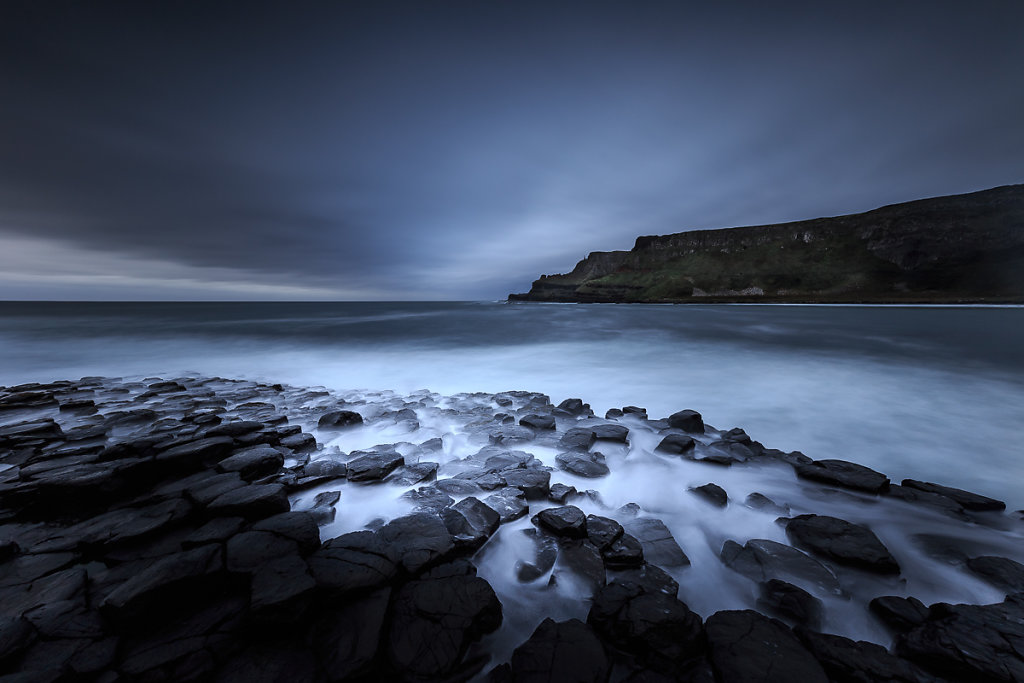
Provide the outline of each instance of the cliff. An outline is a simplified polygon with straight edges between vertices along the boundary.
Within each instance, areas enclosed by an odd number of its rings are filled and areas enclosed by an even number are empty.
[[[568,274],[541,276],[526,294],[510,294],[509,300],[577,302],[860,302],[883,303],[916,302],[1024,302],[1024,185],[1011,185],[973,193],[920,200],[887,206],[864,213],[780,224],[684,232],[661,236],[640,236],[630,251],[592,252]]]

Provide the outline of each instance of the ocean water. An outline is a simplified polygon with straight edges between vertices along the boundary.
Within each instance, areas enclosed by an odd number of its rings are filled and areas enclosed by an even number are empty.
[[[492,303],[0,303],[0,384],[106,375],[174,375],[190,372],[350,390],[432,391],[442,394],[520,389],[547,393],[556,403],[567,397],[581,397],[600,415],[610,408],[637,404],[657,418],[691,407],[717,428],[741,427],[768,447],[801,451],[813,458],[843,458],[873,467],[898,480],[909,476],[950,484],[1006,500],[1012,509],[1024,507],[1024,445],[1024,307],[788,306],[756,305],[565,305]]]
[[[331,396],[291,388],[285,395],[313,396],[313,403],[279,404],[323,445],[316,457],[338,457],[379,444],[396,444],[408,462],[421,457],[440,463],[439,480],[473,468],[472,456],[488,443],[487,418],[503,408],[492,394],[510,390],[543,391],[556,403],[571,396],[584,399],[600,418],[611,407],[642,405],[653,419],[690,407],[720,430],[738,426],[770,448],[801,451],[814,458],[844,458],[876,468],[897,481],[908,476],[964,488],[1006,500],[1011,510],[1024,507],[1024,447],[1024,307],[962,307],[541,305],[485,303],[206,304],[0,304],[0,384],[104,376],[169,378],[194,373],[330,389]],[[758,539],[788,542],[777,512],[751,509],[742,501],[757,491],[797,514],[827,514],[870,526],[899,562],[901,574],[887,578],[833,565],[840,589],[802,584],[825,603],[824,631],[889,645],[891,637],[866,607],[877,595],[909,595],[930,602],[997,603],[1004,594],[971,574],[949,553],[994,554],[1024,561],[1024,525],[1013,515],[957,519],[930,508],[883,497],[832,490],[797,479],[789,466],[777,462],[724,468],[653,452],[662,435],[644,421],[628,415],[629,444],[598,443],[612,474],[589,480],[556,469],[551,479],[594,493],[572,501],[586,512],[631,521],[621,505],[638,502],[641,516],[660,519],[685,551],[692,566],[666,568],[680,585],[679,597],[704,618],[721,609],[757,608],[757,585],[718,560],[724,542]],[[504,625],[475,647],[504,662],[544,617],[586,619],[590,590],[562,559],[534,581],[519,581],[516,563],[535,560],[529,516],[501,526],[473,560],[503,602]],[[309,508],[317,494],[330,489],[340,492],[337,517],[321,529],[322,540],[385,522],[413,509],[405,486],[390,482],[371,486],[336,481],[294,495],[293,508]],[[315,419],[341,398],[367,418],[366,425],[339,431],[318,430]],[[714,507],[686,490],[710,482],[727,490],[731,502],[725,509]],[[554,467],[557,442],[541,437],[517,447]],[[440,438],[442,448],[421,456],[417,444]],[[415,423],[387,417],[410,407],[417,413]],[[533,500],[530,515],[552,503]]]

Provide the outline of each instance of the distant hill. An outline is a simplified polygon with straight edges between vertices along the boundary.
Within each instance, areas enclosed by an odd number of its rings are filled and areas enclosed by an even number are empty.
[[[511,294],[508,300],[575,302],[864,302],[875,303],[1024,302],[1024,185],[1012,185],[971,193],[895,204],[859,214],[761,226],[683,232],[661,236],[640,236],[631,251],[592,252],[569,273],[539,277],[526,294]]]

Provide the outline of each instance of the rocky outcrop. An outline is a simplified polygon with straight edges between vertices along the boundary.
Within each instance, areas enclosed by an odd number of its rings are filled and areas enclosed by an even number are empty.
[[[1024,185],[1012,185],[974,193],[905,202],[858,214],[771,225],[683,232],[669,235],[638,237],[632,251],[592,252],[568,274],[541,276],[527,294],[511,294],[508,300],[580,302],[728,302],[733,301],[888,302],[1024,301]]]

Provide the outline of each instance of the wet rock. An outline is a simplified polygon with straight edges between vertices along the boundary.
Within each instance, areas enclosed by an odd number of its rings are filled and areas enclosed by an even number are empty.
[[[890,484],[886,493],[891,497],[903,500],[909,503],[928,505],[959,518],[964,518],[964,508],[953,499],[943,495],[894,484]]]
[[[551,472],[545,470],[530,468],[502,472],[502,475],[508,486],[520,489],[529,500],[541,500],[548,496]]]
[[[593,429],[578,427],[567,430],[558,443],[558,447],[565,450],[578,450],[587,451],[595,443],[596,439]]]
[[[258,445],[239,451],[219,462],[216,469],[220,472],[238,472],[243,479],[251,481],[260,477],[277,472],[284,464],[284,456],[276,449],[267,445]]]
[[[213,519],[197,529],[182,540],[182,548],[187,550],[202,545],[212,543],[223,543],[241,531],[246,522],[242,517],[222,517]]]
[[[1001,603],[989,605],[956,605],[938,603],[931,606],[926,621],[898,638],[896,644],[896,653],[940,677],[968,681],[1024,681],[1024,658],[1020,655],[1024,639],[1024,608],[1019,597],[1011,596]]]
[[[518,421],[520,425],[540,430],[554,430],[556,427],[555,419],[550,415],[543,415],[531,414],[523,417]]]
[[[314,497],[313,506],[314,508],[323,507],[328,507],[333,506],[339,502],[341,495],[341,491],[325,491],[318,494]]]
[[[0,665],[6,669],[22,652],[30,646],[35,639],[35,633],[31,624],[25,619],[19,616],[0,616]]]
[[[183,493],[184,497],[199,506],[206,507],[222,495],[246,486],[246,482],[236,473],[216,474],[212,471],[205,471],[178,483],[180,484],[159,489],[161,494],[169,497]]]
[[[563,505],[567,502],[568,499],[576,495],[577,491],[575,487],[566,485],[561,483],[557,483],[550,486],[548,496],[548,500]]]
[[[307,563],[318,587],[328,595],[346,595],[384,586],[397,575],[398,568],[393,555],[373,532],[361,531],[347,534],[328,541],[319,549],[306,558]]]
[[[869,602],[869,610],[881,619],[889,628],[898,633],[903,633],[924,623],[928,615],[928,609],[919,599],[912,597],[890,596],[881,596],[873,599]]]
[[[585,591],[592,593],[605,584],[605,567],[601,554],[593,544],[584,539],[560,538],[558,545],[559,550],[555,567],[556,575],[563,570],[573,573],[578,581],[582,582]]]
[[[305,555],[320,547],[319,530],[314,518],[310,513],[302,511],[291,511],[269,517],[252,525],[251,530],[255,532],[262,532],[271,533],[295,542],[301,554]]]
[[[374,661],[380,647],[391,590],[386,586],[354,601],[331,609],[312,628],[312,647],[329,681],[343,681],[374,673]]]
[[[914,665],[891,654],[883,646],[864,641],[856,641],[836,635],[818,633],[799,627],[796,632],[802,643],[821,665],[831,681],[913,683],[923,683],[937,681]]]
[[[970,571],[998,588],[1009,593],[1017,593],[1024,592],[1024,565],[1010,559],[996,556],[981,556],[968,559],[966,565]]]
[[[210,513],[220,516],[237,516],[252,520],[260,519],[288,511],[290,506],[283,487],[278,484],[251,484],[224,493],[209,503],[207,509]]]
[[[546,618],[535,630],[528,640],[515,649],[510,662],[511,681],[518,683],[604,683],[608,680],[611,669],[611,662],[603,646],[589,625],[575,619],[559,622]]]
[[[490,431],[489,436],[489,440],[491,444],[499,445],[515,445],[530,442],[536,438],[535,433],[530,429],[524,426],[508,425],[504,425]]]
[[[357,412],[345,410],[338,410],[329,412],[320,417],[318,421],[318,428],[323,429],[338,429],[361,424],[364,422],[363,417]]]
[[[546,509],[533,516],[531,521],[536,525],[553,534],[560,537],[581,539],[587,536],[586,515],[579,507],[569,505]]]
[[[774,578],[817,586],[821,589],[838,595],[841,591],[839,583],[832,571],[820,562],[800,551],[787,545],[765,539],[752,539],[742,546],[733,541],[725,541],[720,558],[727,567],[758,583],[762,583]]]
[[[628,438],[629,429],[623,425],[613,424],[601,424],[591,428],[593,432],[595,439],[615,442],[626,443]]]
[[[745,463],[756,456],[748,446],[741,443],[727,440],[720,440],[711,443],[695,455],[694,459],[700,462],[728,466],[739,463]]]
[[[162,609],[183,604],[194,604],[197,598],[203,595],[203,584],[216,584],[215,578],[224,568],[223,552],[218,546],[206,545],[164,558],[128,580],[105,598],[100,606],[102,611],[111,618],[120,622],[144,619],[163,619],[165,614]]]
[[[450,496],[442,491],[432,486],[428,486],[413,490],[407,491],[400,498],[413,502],[415,510],[420,511],[436,513],[454,503],[454,499]]]
[[[399,453],[392,451],[369,453],[362,455],[347,463],[347,476],[349,481],[360,482],[380,481],[400,466],[404,465],[404,458]]]
[[[1005,509],[1005,503],[1001,501],[977,494],[954,488],[927,482],[923,482],[911,479],[905,479],[901,482],[903,486],[931,493],[942,495],[952,499],[962,506],[965,510],[984,511],[1000,511]]]
[[[599,590],[594,597],[587,621],[604,641],[632,655],[645,667],[669,675],[675,674],[686,668],[689,662],[703,653],[704,643],[701,619],[678,599],[658,591],[648,591],[643,586],[615,581]]]
[[[442,510],[441,517],[456,547],[460,549],[476,549],[483,545],[493,534],[498,528],[500,521],[500,514],[474,497],[467,497],[452,506]]]
[[[168,528],[183,520],[189,512],[191,507],[186,501],[179,499],[172,499],[148,506],[137,508],[123,508],[98,515],[78,524],[60,530],[48,539],[37,544],[33,549],[39,552],[56,552],[91,547],[105,547],[132,542]]]
[[[857,464],[841,460],[819,460],[803,465],[798,465],[794,468],[798,476],[802,478],[835,485],[876,494],[884,492],[888,489],[890,482],[886,476],[871,469]]]
[[[717,612],[708,618],[705,624],[710,660],[720,683],[746,683],[752,681],[768,683],[828,683],[829,679],[819,663],[783,623],[750,610]]]
[[[480,492],[480,487],[474,482],[467,479],[453,478],[438,479],[431,486],[444,493],[454,497],[460,497],[472,495]]]
[[[642,544],[644,558],[650,563],[663,567],[672,567],[689,566],[690,562],[688,558],[676,542],[671,533],[661,520],[649,518],[637,518],[624,524],[625,530]]]
[[[728,504],[728,495],[722,488],[713,483],[709,483],[704,485],[692,488],[690,490],[708,502],[718,507],[726,507]]]
[[[866,527],[833,517],[814,515],[800,515],[789,520],[786,525],[787,536],[797,544],[839,563],[882,574],[897,574],[900,570],[899,566],[888,550],[871,530]]]
[[[578,398],[569,398],[564,400],[557,405],[557,409],[570,416],[576,417],[581,416],[590,412],[590,406]]]
[[[508,487],[486,497],[482,502],[499,514],[500,523],[506,523],[525,516],[529,510],[525,493],[520,489],[513,487]]]
[[[407,677],[434,679],[446,676],[455,672],[472,642],[498,628],[502,620],[501,605],[489,584],[481,578],[467,574],[457,574],[445,576],[443,572],[435,578],[430,576],[407,583],[395,593],[390,612],[390,626],[385,647],[388,661]]]
[[[200,466],[205,462],[215,462],[220,460],[228,454],[234,446],[234,441],[229,436],[213,436],[177,446],[161,452],[156,457],[156,462],[167,467],[196,468]]]
[[[303,615],[317,585],[310,573],[306,562],[296,555],[284,555],[273,559],[259,567],[252,576],[250,606],[252,617],[258,621],[273,624],[297,622]]]
[[[455,544],[441,519],[435,514],[420,512],[393,519],[376,533],[380,542],[396,560],[397,564],[411,574],[415,574],[423,569],[443,561],[449,557],[455,549]]]
[[[780,505],[766,496],[757,492],[755,492],[748,495],[745,501],[745,505],[753,509],[779,515],[788,515],[790,511],[787,506]]]
[[[636,568],[644,565],[644,550],[641,542],[631,535],[624,533],[601,552],[606,565],[610,569],[619,569]]]
[[[296,453],[300,453],[312,451],[316,449],[317,445],[316,438],[311,434],[303,433],[293,435],[284,437],[280,440],[280,444]]]
[[[622,526],[614,520],[609,518],[595,515],[587,515],[586,520],[587,539],[592,543],[602,552],[609,547],[623,535],[624,531]]]
[[[603,454],[596,452],[567,452],[556,455],[556,462],[561,469],[583,477],[595,478],[607,475],[610,471],[607,465]]]
[[[672,597],[676,597],[680,586],[672,577],[659,567],[655,565],[645,563],[640,566],[619,571],[615,574],[615,581],[622,583],[632,583],[641,586],[645,592],[659,592]]]
[[[282,683],[286,681],[305,683],[316,680],[316,662],[313,653],[291,639],[272,643],[255,642],[236,653],[225,662],[213,680],[217,683]]]
[[[620,409],[616,408],[613,408],[606,411],[605,415],[605,419],[616,419],[620,418],[624,416],[624,412]]]
[[[302,474],[307,477],[318,477],[325,481],[330,479],[343,478],[347,475],[348,466],[345,463],[325,457],[312,460],[302,467]]]
[[[673,454],[681,454],[691,451],[695,448],[696,442],[692,437],[681,434],[668,434],[658,445],[655,450],[658,452]]]
[[[520,582],[531,582],[547,574],[553,568],[557,555],[557,544],[555,539],[532,528],[521,530],[532,542],[534,550],[532,561],[518,560],[515,567],[517,578]]]
[[[787,582],[776,579],[772,579],[760,585],[760,595],[756,605],[760,610],[790,622],[816,630],[820,628],[823,612],[823,605],[821,601],[802,589]]]
[[[277,534],[250,530],[238,534],[229,539],[226,545],[226,567],[228,571],[243,574],[250,574],[276,558],[289,555],[298,555],[299,549],[298,544],[293,540]]]
[[[669,425],[673,428],[682,430],[691,433],[703,434],[705,430],[705,426],[701,414],[692,410],[684,410],[673,414],[668,419]]]
[[[211,437],[218,436],[226,436],[236,438],[256,432],[261,431],[265,426],[263,422],[252,420],[237,420],[239,421],[226,422],[222,423],[207,430],[206,434]]]

